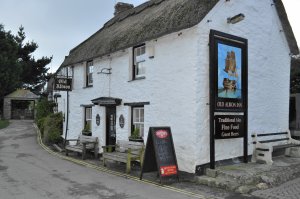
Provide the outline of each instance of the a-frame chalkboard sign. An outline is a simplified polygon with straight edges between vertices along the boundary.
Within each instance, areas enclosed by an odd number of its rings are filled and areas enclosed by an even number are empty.
[[[178,167],[175,151],[171,130],[171,127],[150,127],[149,130],[144,159],[140,176],[141,180],[143,176],[143,173],[148,172],[158,171],[160,179],[160,184],[165,178],[176,177],[179,182]]]

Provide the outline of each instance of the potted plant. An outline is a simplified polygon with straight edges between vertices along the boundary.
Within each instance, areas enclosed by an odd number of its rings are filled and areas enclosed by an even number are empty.
[[[131,134],[130,138],[129,136],[129,141],[143,142],[143,139],[140,135],[139,129],[137,128],[135,128]]]
[[[82,135],[91,136],[92,135],[91,128],[90,124],[88,123],[87,123],[82,131]]]

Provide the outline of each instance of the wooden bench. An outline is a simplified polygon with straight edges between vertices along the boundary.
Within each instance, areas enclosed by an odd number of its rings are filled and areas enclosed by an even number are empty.
[[[255,162],[258,160],[262,160],[266,162],[267,164],[272,165],[273,161],[272,160],[272,154],[273,150],[280,149],[285,149],[285,154],[286,156],[290,156],[291,150],[290,152],[291,147],[299,147],[300,145],[300,141],[291,138],[291,135],[289,131],[288,132],[268,133],[262,134],[264,133],[258,134],[256,133],[252,134],[253,142],[254,145],[252,158],[251,162]]]
[[[66,156],[68,156],[68,152],[71,151],[79,153],[83,154],[82,155],[82,159],[85,159],[87,151],[88,152],[93,152],[96,159],[98,157],[99,147],[98,138],[96,137],[81,135],[79,135],[78,139],[72,139],[66,140],[65,151]],[[72,141],[77,143],[75,145],[71,145],[70,142]]]
[[[106,160],[112,160],[114,161],[126,163],[126,173],[130,173],[131,169],[131,162],[134,161],[139,161],[142,166],[142,164],[144,151],[144,144],[140,142],[139,142],[126,141],[118,140],[116,144],[116,145],[105,146],[101,147],[103,148],[103,152],[102,156],[103,160],[103,165],[106,166]],[[115,148],[115,151],[112,151],[113,148]]]

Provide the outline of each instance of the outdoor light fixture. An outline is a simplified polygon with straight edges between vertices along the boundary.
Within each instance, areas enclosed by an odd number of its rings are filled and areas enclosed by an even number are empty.
[[[241,13],[232,17],[228,17],[227,19],[227,23],[229,23],[233,24],[237,23],[241,21],[245,18],[245,15]]]
[[[101,71],[96,74],[111,74],[111,72],[112,68],[105,68],[101,69]]]
[[[290,57],[294,59],[300,59],[300,54],[295,55],[295,54],[290,53]]]

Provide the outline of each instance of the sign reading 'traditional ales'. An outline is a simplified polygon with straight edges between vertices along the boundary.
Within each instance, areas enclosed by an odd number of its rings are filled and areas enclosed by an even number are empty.
[[[161,183],[163,178],[175,176],[178,180],[178,168],[176,156],[174,146],[172,135],[170,127],[150,127],[149,130],[144,159],[140,178],[142,179],[143,172],[147,172],[158,171],[160,178]]]
[[[215,118],[215,139],[226,139],[243,137],[244,135],[244,116],[242,115],[216,115]]]
[[[55,78],[54,86],[54,90],[63,91],[71,91],[72,89],[72,79],[66,78]]]

